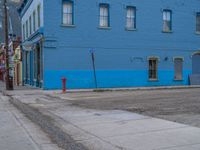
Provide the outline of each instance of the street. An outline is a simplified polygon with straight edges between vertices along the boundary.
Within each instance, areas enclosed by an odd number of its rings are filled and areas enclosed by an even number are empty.
[[[64,94],[60,91],[45,91],[38,89],[32,89],[28,87],[23,89],[18,89],[14,91],[4,91],[4,93],[10,97],[10,101],[14,106],[20,110],[46,133],[51,138],[54,143],[67,150],[69,149],[76,150],[200,150],[200,130],[198,117],[200,116],[197,108],[199,104],[199,88],[194,88],[159,90],[118,91],[92,92],[84,90],[79,92],[69,91]]]

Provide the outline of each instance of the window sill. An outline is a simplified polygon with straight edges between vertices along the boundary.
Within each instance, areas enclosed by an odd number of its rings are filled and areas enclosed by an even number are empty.
[[[137,29],[135,28],[127,28],[126,26],[125,30],[128,31],[137,31]]]
[[[200,32],[197,32],[194,34],[199,35],[200,35]]]
[[[152,82],[159,82],[159,80],[157,79],[150,79],[147,81]]]
[[[173,33],[173,31],[162,31],[162,33]]]
[[[174,79],[174,81],[179,82],[185,81],[182,79]]]
[[[98,29],[109,30],[111,30],[111,27],[100,27],[102,26],[98,27]]]
[[[61,24],[61,27],[73,28],[77,27],[74,25],[69,25]]]

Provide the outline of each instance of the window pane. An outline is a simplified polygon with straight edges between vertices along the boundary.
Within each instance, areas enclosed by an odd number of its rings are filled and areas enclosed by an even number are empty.
[[[169,11],[164,11],[163,14],[163,20],[170,21],[171,19],[171,12]]]
[[[163,30],[166,31],[170,31],[171,30],[171,26],[170,28],[171,25],[171,22],[169,21],[164,21]]]
[[[127,28],[134,28],[134,26],[133,23],[134,25],[133,19],[127,18]]]
[[[127,17],[130,18],[134,18],[134,8],[130,7],[128,7],[127,10]]]
[[[67,2],[63,4],[63,13],[72,13],[72,4],[69,2]]]

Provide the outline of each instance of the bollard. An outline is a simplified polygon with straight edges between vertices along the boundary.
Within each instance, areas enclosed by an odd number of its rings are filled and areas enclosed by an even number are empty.
[[[62,80],[62,92],[65,93],[66,93],[66,83],[67,79],[65,78],[60,79]]]

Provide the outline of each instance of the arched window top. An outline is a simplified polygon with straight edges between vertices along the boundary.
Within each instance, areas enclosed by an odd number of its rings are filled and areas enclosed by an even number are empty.
[[[156,60],[160,61],[160,57],[158,56],[148,56],[147,59],[148,61],[153,59]]]
[[[198,51],[197,51],[193,53],[192,52],[192,56],[196,55],[200,55],[200,50]]]
[[[177,57],[173,57],[173,61],[177,60],[181,60],[184,61],[184,57],[180,56],[175,56]]]

